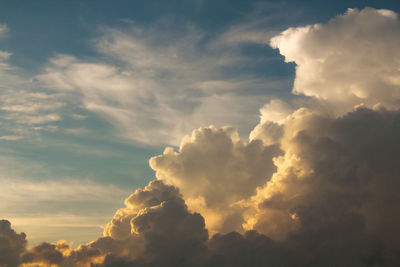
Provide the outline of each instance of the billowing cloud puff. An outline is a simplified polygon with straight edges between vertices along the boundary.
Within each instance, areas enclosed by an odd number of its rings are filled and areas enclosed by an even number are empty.
[[[400,199],[397,189],[400,185],[398,160],[400,152],[400,146],[397,140],[400,135],[400,111],[359,109],[338,119],[327,117],[316,111],[298,110],[287,123],[281,145],[286,154],[274,160],[278,170],[264,188],[259,190],[258,195],[254,197],[258,213],[251,214],[248,219],[254,222],[253,228],[275,239],[282,240],[290,247],[296,247],[299,253],[310,253],[309,259],[304,259],[307,266],[323,266],[330,264],[337,266],[349,265],[354,266],[392,266],[400,264],[399,254],[400,250],[396,237],[400,230],[400,217],[397,211]]]
[[[266,145],[270,145],[279,143],[279,139],[283,136],[283,125],[288,117],[293,111],[293,108],[288,104],[278,99],[272,99],[269,103],[264,105],[260,110],[260,122],[253,130],[250,134],[249,139],[253,140],[257,139],[262,141]]]
[[[23,233],[17,234],[12,228],[11,230],[11,225],[9,221],[5,220],[0,220],[0,265],[4,266],[15,267],[19,265],[20,261],[20,256],[24,251],[27,243],[26,239],[26,235]]]
[[[143,189],[139,189],[125,200],[126,208],[123,208],[117,211],[112,221],[105,227],[104,234],[105,236],[109,236],[116,239],[125,239],[131,235],[131,233],[135,231],[131,225],[131,220],[139,214],[139,212],[148,207],[155,207],[166,201],[172,201],[179,202],[183,205],[185,205],[179,194],[178,190],[174,187],[165,185],[159,181],[153,181]]]
[[[116,262],[123,262],[129,266],[192,266],[204,256],[205,243],[208,239],[208,232],[205,228],[204,220],[200,214],[189,212],[184,201],[175,187],[165,185],[160,181],[153,181],[143,190],[138,190],[126,200],[127,207],[124,211],[125,217],[123,222],[128,221],[128,225],[121,223],[121,212],[119,211],[114,219],[107,227],[105,234],[109,233],[112,237],[108,236],[102,237],[88,244],[79,246],[77,249],[73,249],[63,241],[56,244],[43,243],[28,250],[25,249],[25,234],[17,234],[11,229],[9,221],[2,221],[2,232],[3,240],[0,263],[9,266],[16,266],[22,262],[27,266],[89,266],[93,264],[104,262],[104,266],[117,266]],[[127,226],[130,230],[126,231]]]
[[[162,155],[150,159],[150,165],[155,171],[158,179],[178,187],[191,209],[201,213],[206,219],[207,227],[213,232],[219,232],[242,231],[242,215],[243,209],[239,203],[255,194],[257,187],[265,184],[275,170],[272,160],[273,157],[279,155],[280,149],[277,145],[265,146],[258,139],[247,143],[240,139],[235,129],[229,127],[223,128],[216,128],[211,126],[193,131],[192,135],[184,138],[178,152],[174,152],[172,148],[167,148]]]
[[[153,181],[143,190],[139,189],[125,201],[127,207],[118,211],[113,219],[105,230],[105,235],[121,240],[121,242],[133,242],[141,249],[136,249],[137,256],[133,258],[131,254],[124,255],[124,261],[129,260],[133,262],[137,262],[141,266],[146,266],[151,263],[151,266],[180,266],[178,265],[188,266],[196,262],[203,249],[203,243],[208,240],[208,232],[205,228],[204,218],[199,214],[189,212],[186,205],[179,192],[175,187],[166,185],[160,181]],[[120,259],[121,252],[117,251],[107,257],[105,261],[106,265],[115,266],[109,262],[114,262],[115,258]]]
[[[399,107],[400,95],[400,51],[398,47],[400,40],[400,24],[397,14],[388,10],[378,10],[371,8],[366,8],[362,10],[350,9],[343,15],[337,17],[324,24],[318,24],[295,28],[290,28],[270,40],[271,47],[278,48],[287,62],[295,62],[297,66],[293,92],[326,100],[335,103],[335,112],[342,114],[350,110],[355,105],[362,103],[370,107],[380,103],[393,108]]]
[[[22,262],[36,263],[43,263],[51,265],[54,264],[58,265],[62,263],[63,257],[62,251],[69,250],[69,245],[68,245],[61,241],[60,243],[54,244],[46,243],[42,243],[23,254],[22,258]]]
[[[160,181],[153,181],[143,190],[138,190],[126,200],[127,209],[131,211],[142,208],[140,212],[135,212],[135,217],[130,217],[131,233],[126,235],[124,239],[115,239],[111,237],[104,237],[85,246],[82,246],[73,252],[78,254],[87,251],[98,251],[94,255],[105,255],[104,260],[99,266],[204,266],[246,266],[250,263],[259,264],[285,264],[289,262],[287,256],[289,251],[280,244],[264,236],[253,231],[248,232],[243,235],[233,232],[226,235],[218,234],[209,239],[202,215],[195,213],[190,213],[175,187],[165,185]],[[122,227],[113,221],[112,228]],[[125,210],[125,215],[130,211]],[[126,226],[122,225],[124,231]]]

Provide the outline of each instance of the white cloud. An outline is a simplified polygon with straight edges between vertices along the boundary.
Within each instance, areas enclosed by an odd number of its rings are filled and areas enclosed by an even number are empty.
[[[271,121],[280,124],[284,124],[288,116],[293,112],[293,108],[287,103],[281,100],[277,99],[273,99],[267,104],[266,104],[260,109],[261,117],[260,121],[263,123],[267,121]]]
[[[172,148],[166,148],[163,154],[150,159],[150,165],[156,172],[156,177],[166,183],[178,187],[186,200],[190,209],[201,213],[205,218],[207,227],[212,233],[219,232],[242,231],[242,215],[243,211],[238,203],[254,195],[257,187],[265,184],[275,170],[275,166],[272,163],[272,158],[280,154],[279,146],[263,146],[262,142],[256,141],[248,143],[240,139],[236,130],[230,127],[220,128],[210,126],[194,130],[191,136],[183,138],[179,151],[175,152]]]
[[[249,140],[259,140],[263,141],[264,145],[278,144],[280,139],[283,134],[283,128],[286,121],[293,112],[294,110],[289,104],[278,99],[273,99],[268,103],[263,106],[260,110],[260,123],[251,131],[249,136]]]
[[[369,108],[379,103],[391,108],[399,108],[400,94],[400,64],[398,60],[400,56],[400,50],[398,45],[400,41],[400,23],[395,12],[387,10],[378,10],[371,8],[366,8],[362,10],[349,9],[346,13],[335,18],[324,24],[318,24],[295,28],[290,28],[270,40],[271,46],[279,49],[280,53],[285,56],[286,62],[295,62],[297,65],[293,93],[302,94],[324,100],[334,105],[332,109],[334,113],[341,114],[351,110],[353,106],[363,103]]]

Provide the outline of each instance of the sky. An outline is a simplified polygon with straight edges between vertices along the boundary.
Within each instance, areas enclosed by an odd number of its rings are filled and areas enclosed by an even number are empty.
[[[0,1],[0,220],[0,264],[31,266],[161,266],[344,266],[395,266],[400,264],[400,248],[395,237],[400,231],[398,181],[400,102],[400,3],[394,0],[322,1],[224,1],[192,0],[170,1],[23,1]]]

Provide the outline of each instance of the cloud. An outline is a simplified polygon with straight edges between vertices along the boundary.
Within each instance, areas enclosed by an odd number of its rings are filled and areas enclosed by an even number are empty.
[[[278,34],[284,29],[285,29],[294,23],[298,23],[304,15],[301,10],[290,5],[284,2],[251,2],[252,10],[247,10],[246,14],[240,14],[245,17],[244,21],[241,21],[232,25],[224,32],[208,45],[217,47],[221,46],[226,48],[227,46],[236,47],[240,47],[240,45],[260,45],[265,46],[268,42],[269,39]]]
[[[159,160],[168,155],[175,161],[169,167],[185,162],[191,168],[193,176],[181,182],[182,196],[177,187],[166,185],[160,180],[153,181],[145,189],[139,189],[125,200],[126,207],[119,210],[105,229],[106,236],[66,253],[60,262],[60,266],[95,263],[106,266],[247,266],[251,263],[278,266],[325,266],[330,264],[342,266],[347,264],[353,266],[395,266],[399,264],[399,247],[396,239],[400,218],[397,214],[399,199],[397,191],[399,169],[396,156],[400,151],[398,144],[400,111],[376,110],[361,108],[340,118],[330,117],[316,110],[302,109],[291,115],[284,125],[284,133],[280,142],[283,155],[273,159],[277,169],[270,179],[263,178],[256,190],[245,191],[250,187],[233,175],[241,170],[249,171],[236,162],[230,166],[223,151],[241,151],[251,144],[243,144],[232,129],[205,128],[195,131],[192,137],[185,138],[179,152],[169,151],[161,156]],[[242,215],[248,229],[254,230],[242,234],[238,233],[217,234],[209,239],[205,224],[209,213],[204,213],[205,221],[200,214],[189,211],[185,203],[191,204],[190,196],[185,197],[185,182],[191,184],[196,194],[210,200],[214,197],[224,204],[226,209],[235,209],[224,203],[226,190],[246,208]],[[199,159],[203,177],[209,177],[211,186],[205,190],[197,184],[199,179],[194,170]],[[43,259],[40,250],[55,249],[56,245],[46,244],[33,249],[28,253],[39,253],[39,256],[26,256],[25,259]],[[215,165],[202,165],[200,160],[216,161]],[[188,151],[195,151],[197,161],[190,159]],[[262,162],[272,161],[271,157],[265,157]],[[263,146],[260,141],[252,141],[258,146]],[[238,157],[255,155],[243,153]],[[45,255],[60,255],[54,252]],[[219,190],[213,191],[212,184]],[[237,189],[231,184],[239,184]],[[220,149],[228,146],[229,150]]]
[[[242,231],[242,215],[243,211],[239,204],[240,201],[247,199],[255,193],[257,187],[264,184],[276,169],[272,162],[272,158],[280,154],[280,149],[277,145],[265,146],[259,141],[245,142],[240,139],[236,130],[230,127],[218,128],[211,126],[194,130],[192,135],[184,138],[177,153],[171,148],[166,148],[163,154],[150,159],[150,165],[156,172],[156,177],[166,183],[178,187],[188,203],[190,209],[205,215],[207,226],[213,233],[218,232]]]
[[[293,108],[288,104],[278,99],[272,99],[269,103],[264,105],[260,110],[261,117],[260,118],[260,122],[251,132],[249,136],[249,140],[261,140],[266,145],[278,144],[280,139],[283,134],[283,125],[289,116],[293,112]]]
[[[316,24],[303,27],[291,28],[272,38],[270,42],[271,46],[279,49],[280,53],[285,56],[285,62],[295,62],[297,66],[293,90],[294,94],[302,94],[324,100],[327,104],[334,103],[333,112],[343,114],[351,110],[353,106],[363,103],[368,107],[372,107],[377,104],[383,104],[391,108],[399,108],[400,86],[399,80],[400,75],[398,58],[400,53],[398,47],[400,32],[400,23],[395,12],[388,10],[378,10],[371,8],[366,8],[362,10],[354,9],[348,9],[346,13],[335,18],[324,24]]]
[[[166,186],[161,182],[153,181],[149,185],[143,189],[145,190],[139,189],[124,201],[127,207],[120,210],[115,214],[114,218],[106,227],[104,231],[104,235],[112,237],[116,239],[123,239],[129,236],[132,231],[130,222],[132,218],[138,214],[140,210],[149,207],[160,205],[162,202],[170,200],[179,201],[183,202],[180,197],[177,189],[171,186],[170,187]]]
[[[23,139],[28,140],[33,138],[37,138],[47,133],[62,132],[69,132],[73,134],[75,129],[71,128],[71,118],[75,120],[81,120],[81,114],[73,114],[82,111],[79,106],[79,95],[73,95],[58,91],[45,89],[43,85],[39,84],[35,76],[28,69],[24,69],[14,64],[9,60],[13,57],[13,53],[0,50],[0,129],[2,133],[1,140],[16,141]],[[8,31],[7,25],[0,25],[0,37],[5,36]],[[60,65],[63,62],[54,62]]]
[[[0,86],[0,119],[2,131],[8,134],[3,136],[2,140],[13,140],[15,141],[42,131],[51,131],[57,128],[52,123],[62,120],[61,109],[65,106],[66,102],[62,94],[47,91],[37,87],[26,74],[17,67],[9,63],[10,58],[13,54],[9,52],[0,50],[0,78],[2,82]],[[0,37],[5,35],[8,30],[7,25],[0,25]]]
[[[281,79],[267,80],[265,78],[242,72],[234,76],[228,75],[226,70],[234,64],[240,66],[269,59],[254,58],[241,52],[238,48],[231,47],[228,40],[221,38],[218,46],[212,45],[205,33],[193,27],[184,27],[183,34],[168,30],[163,31],[163,24],[156,27],[139,27],[133,24],[125,30],[103,27],[101,36],[92,42],[95,50],[100,54],[103,60],[84,60],[68,55],[58,55],[52,58],[42,74],[35,78],[45,88],[63,93],[81,96],[80,106],[100,116],[112,124],[118,136],[132,141],[151,145],[158,144],[178,145],[181,138],[193,129],[213,123],[218,126],[229,125],[236,125],[246,134],[257,122],[256,109],[271,97],[264,90],[272,91],[286,85],[287,81]],[[238,36],[239,32],[229,34]],[[252,38],[249,42],[255,42]]]
[[[132,254],[133,251],[126,251],[126,256],[117,251],[105,258],[105,266],[111,266],[117,265],[114,261],[121,261],[121,256],[123,261],[130,261],[140,266],[176,266],[178,265],[189,266],[196,263],[201,255],[204,243],[208,238],[208,233],[205,227],[204,220],[200,214],[189,212],[186,205],[177,188],[163,184],[161,181],[153,181],[143,190],[140,189],[125,200],[126,208],[119,210],[115,215],[113,220],[109,223],[105,229],[104,234],[122,242],[134,242],[131,244],[141,248]]]
[[[395,108],[395,97],[391,101],[385,93],[397,91],[394,85],[383,87],[381,68],[391,68],[395,74],[397,66],[387,62],[387,57],[382,57],[381,66],[376,60],[377,75],[371,75],[370,65],[354,59],[347,49],[349,44],[355,46],[355,40],[360,40],[360,50],[364,49],[363,40],[376,40],[374,28],[381,30],[382,37],[387,37],[383,25],[397,29],[397,16],[391,11],[367,8],[360,11],[354,9],[326,23],[287,30],[273,40],[282,53],[295,57],[298,66],[296,79],[305,79],[303,67],[310,62],[307,79],[321,78],[318,88],[311,85],[306,89],[295,84],[295,90],[306,95],[303,99],[287,103],[277,100],[271,101],[261,109],[261,122],[251,134],[249,141],[242,140],[234,128],[209,126],[194,130],[191,136],[184,137],[177,152],[169,146],[163,154],[150,159],[150,165],[156,172],[157,180],[152,181],[143,189],[138,189],[125,200],[125,207],[118,210],[104,229],[104,236],[73,249],[64,242],[42,244],[27,250],[25,246],[25,235],[11,230],[9,221],[2,221],[5,240],[23,240],[17,244],[7,241],[5,247],[12,257],[0,253],[0,264],[23,262],[27,264],[69,266],[233,266],[400,266],[400,248],[398,241],[400,218],[398,211],[400,200],[398,190],[400,186],[398,156],[400,152],[400,110]],[[330,38],[332,33],[336,39],[344,41],[341,48],[348,58],[337,55],[344,67],[353,67],[372,82],[365,85],[358,75],[352,77],[366,95],[364,104],[354,109],[350,106],[362,98],[349,90],[348,73],[337,74],[344,80],[328,80],[323,71],[335,72],[326,63],[334,58],[313,61],[313,53],[324,56],[327,51],[337,52],[339,42],[325,45],[324,38]],[[387,50],[372,49],[367,51],[374,61]],[[142,70],[150,63],[139,55],[134,55],[133,62],[137,59]],[[324,104],[343,109],[335,113],[322,108]],[[304,54],[303,41],[308,42],[313,49]],[[62,64],[70,65],[74,58],[60,58]],[[384,46],[398,48],[388,38]],[[332,90],[337,85],[343,92]],[[163,59],[156,65],[162,68]],[[121,42],[123,46],[133,44]]]
[[[399,181],[396,174],[400,170],[395,162],[400,149],[395,137],[399,134],[398,122],[400,117],[399,111],[388,111],[384,109],[375,111],[363,108],[336,119],[327,117],[316,111],[304,110],[297,111],[285,126],[285,131],[281,146],[285,154],[274,161],[278,169],[262,190],[253,198],[259,211],[250,216],[249,220],[256,221],[253,228],[277,240],[285,240],[289,246],[301,245],[304,249],[304,253],[313,251],[305,265],[319,266],[327,264],[361,266],[377,264],[384,266],[397,265],[399,260],[396,256],[400,248],[393,238],[393,234],[399,231],[398,225],[400,218],[395,211],[400,199],[396,191]],[[257,218],[250,218],[255,214]]]
[[[127,224],[116,223],[116,218],[111,223],[105,233],[109,233],[114,237],[116,232],[123,233],[115,239],[111,237],[103,237],[86,245],[81,246],[73,250],[62,241],[57,244],[43,243],[24,252],[21,260],[28,264],[33,263],[41,265],[48,264],[55,264],[59,266],[76,266],[83,264],[95,263],[95,259],[104,259],[105,266],[117,266],[116,262],[124,262],[129,265],[150,266],[175,266],[179,265],[192,266],[200,259],[204,250],[204,244],[208,239],[208,234],[202,216],[196,213],[190,213],[176,188],[164,185],[161,181],[153,181],[143,190],[138,190],[126,200],[127,207],[117,212],[116,217],[120,218],[119,214],[124,213]],[[10,227],[9,221],[4,221]],[[0,261],[0,265],[7,262]],[[127,232],[125,227],[130,227]]]
[[[22,262],[30,262],[47,263],[50,265],[56,265],[60,264],[63,258],[63,254],[59,251],[63,249],[65,245],[64,243],[54,244],[45,243],[41,243],[41,244],[33,248],[22,256]]]
[[[20,262],[20,255],[24,252],[26,244],[26,237],[24,233],[17,234],[11,227],[10,221],[4,220],[0,220],[0,264],[7,266],[14,267],[18,266]]]
[[[213,236],[209,241],[207,245],[210,255],[204,266],[219,266],[223,267],[234,266],[295,266],[296,263],[290,257],[289,251],[280,244],[273,241],[264,235],[260,234],[255,231],[249,231],[242,235],[236,232],[232,232],[225,235],[218,234]]]

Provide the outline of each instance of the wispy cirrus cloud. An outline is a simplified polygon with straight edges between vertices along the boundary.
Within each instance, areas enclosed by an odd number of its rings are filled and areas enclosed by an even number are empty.
[[[29,70],[25,70],[10,63],[10,59],[14,56],[11,52],[0,50],[0,77],[1,81],[0,88],[0,128],[2,140],[7,141],[17,141],[26,138],[35,138],[45,132],[53,132],[58,130],[60,125],[62,130],[66,129],[71,130],[75,130],[61,122],[66,118],[78,119],[73,116],[82,116],[76,112],[76,105],[74,105],[73,97],[57,92],[46,90],[41,86],[36,83],[34,78],[29,74]],[[7,25],[0,25],[0,36],[6,38],[9,31]]]
[[[69,55],[59,55],[52,59],[45,72],[36,78],[45,86],[50,89],[82,95],[82,107],[103,117],[114,126],[119,136],[141,143],[154,144],[155,139],[160,144],[178,144],[180,138],[194,128],[211,123],[221,126],[227,124],[237,125],[244,132],[248,131],[256,122],[254,107],[262,105],[279,87],[288,86],[288,80],[270,80],[242,72],[227,75],[225,69],[235,65],[245,65],[258,60],[241,53],[239,49],[231,47],[229,38],[222,38],[218,46],[209,46],[205,33],[193,27],[186,27],[183,33],[165,32],[158,29],[140,27],[132,25],[123,30],[114,28],[103,28],[103,35],[93,41],[95,49],[104,57],[103,61],[96,60],[90,61],[82,60]],[[206,112],[211,105],[214,110],[212,114]],[[248,42],[255,43],[254,38],[248,38]],[[253,120],[248,120],[253,115]]]

